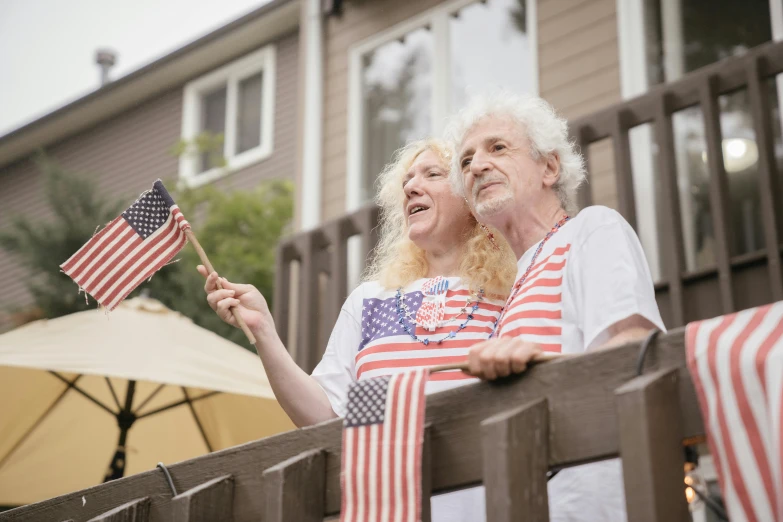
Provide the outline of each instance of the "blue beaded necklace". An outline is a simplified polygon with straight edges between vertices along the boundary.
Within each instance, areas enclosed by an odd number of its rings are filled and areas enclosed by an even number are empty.
[[[489,338],[493,337],[508,307],[517,295],[522,286],[526,280],[536,261],[544,245],[550,237],[556,233],[570,218],[567,214],[559,221],[558,221],[539,244],[532,258],[530,263],[522,277],[515,283],[512,293],[507,300],[500,312],[497,319],[494,324]]]
[[[396,296],[396,306],[398,318],[398,322],[413,340],[418,341],[426,346],[432,341],[426,338],[422,339],[416,335],[414,330],[412,330],[410,325],[405,322],[405,314],[403,308],[403,299],[402,288],[398,288]],[[484,294],[484,290],[480,289],[476,300],[467,316],[466,320],[455,329],[439,340],[433,339],[432,342],[440,345],[446,340],[454,338],[458,333],[465,328],[470,321],[474,318],[474,314],[478,308]]]

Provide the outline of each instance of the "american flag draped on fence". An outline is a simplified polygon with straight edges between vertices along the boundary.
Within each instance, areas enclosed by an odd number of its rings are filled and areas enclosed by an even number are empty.
[[[151,189],[140,196],[138,200],[91,239],[60,267],[72,279],[83,289],[109,310],[113,309],[135,288],[173,258],[187,242],[185,232],[190,226],[159,179]]]
[[[710,446],[730,519],[734,522],[750,522],[783,521],[783,301],[774,304],[688,325],[686,333],[687,362],[697,392]]]
[[[421,518],[421,470],[425,400],[424,391],[428,373],[425,368],[414,371],[359,381],[352,384],[348,393],[347,413],[344,421],[342,459],[342,509],[341,522],[418,522]]]

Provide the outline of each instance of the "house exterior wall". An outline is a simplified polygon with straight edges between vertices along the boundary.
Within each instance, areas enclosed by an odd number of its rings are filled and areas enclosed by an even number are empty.
[[[65,169],[85,174],[93,179],[101,193],[130,202],[150,186],[156,178],[175,180],[178,176],[179,160],[168,151],[181,137],[183,85],[151,98],[134,108],[46,148],[47,155]],[[276,178],[294,179],[297,126],[298,30],[277,40],[277,59],[274,139],[274,151],[271,157],[217,180],[215,185],[228,189],[249,189],[265,179]],[[6,229],[13,215],[35,216],[43,220],[52,216],[44,198],[42,178],[31,156],[9,165],[0,166],[0,230]],[[25,270],[8,255],[0,249],[0,288],[5,289],[0,296],[0,313],[9,307],[23,307],[32,301],[24,286]],[[0,315],[0,331],[4,323]]]
[[[562,116],[570,120],[589,114],[621,101],[620,66],[618,43],[616,0],[538,0],[538,10],[539,88],[541,96],[551,103]],[[616,187],[614,177],[613,149],[610,140],[603,140],[582,151],[589,160],[590,175],[588,189],[592,191],[594,203],[617,208]]]

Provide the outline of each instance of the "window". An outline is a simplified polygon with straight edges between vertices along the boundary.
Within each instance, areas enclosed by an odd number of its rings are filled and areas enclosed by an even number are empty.
[[[769,0],[748,0],[744,2],[721,1],[705,3],[694,0],[637,0],[642,11],[645,30],[640,34],[638,43],[645,52],[647,86],[677,80],[695,70],[725,58],[740,55],[772,38]],[[723,138],[724,165],[728,184],[728,249],[731,257],[756,251],[764,247],[758,185],[758,154],[747,92],[740,90],[719,97],[720,122]],[[715,236],[709,193],[710,182],[707,163],[705,126],[701,107],[693,106],[678,112],[673,117],[676,165],[685,252],[686,270],[695,271],[712,267],[716,265]],[[657,164],[654,145],[646,150],[635,163]],[[775,81],[768,84],[773,107],[777,101]],[[655,193],[660,191],[658,177],[652,168],[651,174]],[[649,211],[660,213],[654,202]],[[778,162],[783,164],[783,156],[778,149]],[[650,265],[659,264],[656,258]]]
[[[457,0],[443,4],[354,47],[350,52],[350,62],[347,207],[352,211],[373,197],[377,177],[397,149],[409,141],[441,133],[449,114],[464,104],[470,94],[490,88],[502,88],[520,92],[537,92],[535,55],[528,29],[532,14],[526,9],[536,3],[528,0]]]
[[[275,67],[275,50],[273,46],[267,46],[219,69],[188,83],[184,91],[182,137],[186,149],[180,158],[180,176],[188,186],[193,187],[208,183],[229,173],[263,160],[271,155],[273,142]]]

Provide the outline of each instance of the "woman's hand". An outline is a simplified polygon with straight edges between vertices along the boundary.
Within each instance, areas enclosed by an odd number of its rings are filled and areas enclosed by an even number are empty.
[[[206,280],[204,288],[207,295],[207,301],[210,306],[224,322],[236,327],[238,326],[230,308],[235,306],[252,333],[258,338],[264,337],[266,333],[275,331],[274,322],[266,301],[262,294],[253,285],[232,283],[218,276],[217,272],[207,273],[207,269],[202,265],[198,265],[197,270]],[[218,289],[217,284],[218,278],[223,289]]]
[[[510,338],[494,338],[477,344],[471,347],[468,355],[469,373],[473,376],[488,380],[493,380],[500,377],[505,377],[513,373],[520,373],[524,371],[532,359],[541,352],[540,345],[512,337]]]

